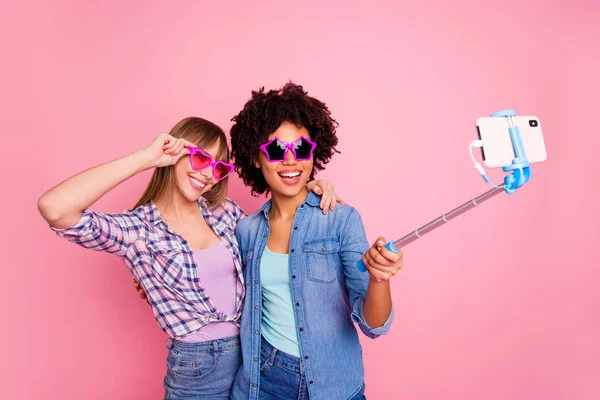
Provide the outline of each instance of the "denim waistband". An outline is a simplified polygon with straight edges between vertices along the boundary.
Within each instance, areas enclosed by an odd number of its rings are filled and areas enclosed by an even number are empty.
[[[180,352],[189,353],[209,353],[239,349],[241,348],[240,340],[240,336],[233,336],[231,337],[202,342],[194,343],[183,342],[176,339],[168,338],[166,344],[167,349],[173,349]]]
[[[263,336],[261,339],[261,353],[267,358],[267,362],[271,365],[276,365],[282,368],[298,373],[303,374],[304,370],[303,360],[288,353],[286,353],[272,346]]]

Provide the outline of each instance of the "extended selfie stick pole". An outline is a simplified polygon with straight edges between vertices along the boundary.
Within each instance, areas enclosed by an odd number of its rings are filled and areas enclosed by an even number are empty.
[[[504,186],[498,186],[467,202],[401,238],[395,241],[388,242],[385,246],[387,250],[398,253],[403,247],[451,220],[500,193],[504,191],[509,194],[513,194],[516,190],[528,182],[531,175],[530,165],[526,156],[522,142],[518,126],[515,126],[513,118],[516,115],[515,110],[507,110],[491,114],[492,117],[501,117],[508,118],[510,135],[515,155],[511,165],[503,168],[503,172],[512,172],[504,178]],[[486,182],[490,182],[484,170],[479,164],[474,164]],[[358,262],[358,269],[363,272],[367,270],[362,260]]]

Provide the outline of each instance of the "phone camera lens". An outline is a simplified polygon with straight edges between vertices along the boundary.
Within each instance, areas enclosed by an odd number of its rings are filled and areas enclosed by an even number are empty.
[[[529,120],[529,125],[532,127],[537,127],[538,125],[538,121],[536,120]]]

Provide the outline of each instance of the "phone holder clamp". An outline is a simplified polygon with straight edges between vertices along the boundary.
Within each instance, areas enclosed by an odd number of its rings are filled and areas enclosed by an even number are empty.
[[[509,126],[509,132],[511,139],[515,156],[515,157],[512,161],[512,165],[503,168],[503,172],[513,172],[504,178],[504,189],[507,194],[512,194],[519,188],[529,181],[531,174],[531,167],[525,152],[520,133],[519,127],[514,124],[514,120],[513,118],[516,114],[515,110],[509,109],[490,114],[491,117],[508,118]]]

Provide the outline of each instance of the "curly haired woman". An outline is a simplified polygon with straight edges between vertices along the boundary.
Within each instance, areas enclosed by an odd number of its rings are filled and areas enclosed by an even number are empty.
[[[361,218],[357,210],[347,205],[338,206],[335,211],[324,215],[319,210],[320,196],[305,189],[306,182],[331,159],[338,141],[336,134],[337,124],[324,103],[308,95],[301,86],[289,83],[280,90],[255,91],[241,112],[233,118],[235,123],[231,129],[232,152],[237,172],[255,194],[271,193],[271,199],[257,212],[237,224],[236,234],[242,255],[246,287],[246,294],[241,322],[241,334],[243,361],[233,385],[232,395],[233,399],[363,399],[365,390],[362,351],[354,322],[367,337],[375,338],[388,332],[393,319],[393,309],[389,280],[402,266],[402,254],[388,251],[383,247],[386,239],[380,238],[369,248]],[[357,262],[362,259],[367,267],[369,274],[358,272]]]

